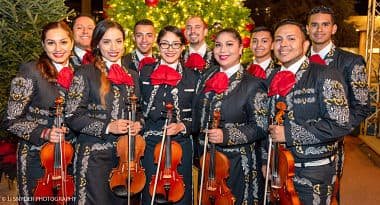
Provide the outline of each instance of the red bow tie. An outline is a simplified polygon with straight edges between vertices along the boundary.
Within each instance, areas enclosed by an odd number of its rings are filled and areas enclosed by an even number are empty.
[[[138,68],[139,73],[142,69],[143,67],[143,66],[147,64],[151,64],[155,63],[156,59],[155,61],[155,58],[151,57],[144,57],[139,63]]]
[[[187,61],[186,61],[184,65],[189,68],[191,69],[195,69],[200,71],[204,69],[206,65],[206,63],[202,57],[202,56],[196,53],[191,53],[189,57]]]
[[[268,96],[273,96],[278,94],[279,95],[283,97],[287,95],[292,88],[296,81],[295,76],[291,71],[281,71],[277,73],[276,73],[273,78],[270,85],[269,89]]]
[[[93,62],[94,58],[94,57],[91,52],[91,50],[86,50],[86,52],[82,59],[82,64],[89,64]]]
[[[150,77],[151,79],[151,84],[153,85],[157,85],[164,84],[172,86],[176,86],[177,84],[181,79],[181,75],[176,71],[172,68],[166,65],[159,65],[157,69],[152,73]]]
[[[254,76],[259,78],[266,79],[266,73],[265,71],[260,65],[256,64],[252,64],[248,69],[247,71],[253,75]]]
[[[126,84],[132,86],[134,85],[134,82],[131,76],[125,72],[125,71],[120,65],[116,64],[112,64],[109,70],[108,74],[107,79],[111,81],[115,84]]]
[[[206,93],[210,91],[212,91],[218,94],[219,94],[225,91],[228,87],[228,79],[227,75],[223,72],[219,72],[215,74],[214,74],[210,79],[206,81],[205,86],[205,90],[204,92]]]
[[[69,89],[73,76],[73,72],[71,68],[69,67],[63,67],[58,74],[57,81],[57,83],[63,87],[67,90]]]
[[[309,57],[309,61],[312,62],[319,64],[326,65],[325,61],[319,56],[321,55],[315,54]]]

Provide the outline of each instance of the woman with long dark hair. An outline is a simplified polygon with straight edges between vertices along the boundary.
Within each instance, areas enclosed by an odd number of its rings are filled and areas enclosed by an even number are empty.
[[[131,95],[135,95],[139,96],[138,74],[121,64],[121,60],[124,53],[124,42],[125,36],[124,31],[120,24],[109,20],[103,20],[97,24],[94,30],[91,43],[92,53],[96,60],[91,64],[83,65],[74,76],[67,103],[67,123],[70,128],[78,134],[77,140],[76,155],[74,162],[74,169],[76,189],[76,204],[122,204],[126,202],[126,199],[118,197],[112,192],[109,186],[109,176],[112,168],[117,165],[116,145],[118,138],[122,135],[128,134],[129,129],[131,135],[135,135],[140,131],[141,127],[140,123],[128,120],[128,107],[130,104]]]
[[[65,98],[73,75],[74,67],[69,64],[69,58],[72,52],[74,43],[72,31],[65,22],[50,22],[43,27],[41,38],[43,50],[38,60],[26,63],[20,66],[17,76],[12,80],[9,100],[7,109],[3,124],[6,129],[19,137],[18,151],[17,156],[17,180],[20,199],[24,199],[20,204],[34,204],[36,199],[34,196],[34,190],[37,184],[37,180],[43,177],[45,170],[41,165],[40,152],[43,145],[47,142],[56,143],[64,139],[59,137],[66,133],[66,128],[60,128],[54,127],[55,123],[55,117],[50,110],[56,106],[55,101],[58,97]],[[70,138],[67,133],[66,138]]]

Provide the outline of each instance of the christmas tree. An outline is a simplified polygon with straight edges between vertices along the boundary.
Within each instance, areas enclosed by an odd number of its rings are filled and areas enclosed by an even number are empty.
[[[242,37],[244,49],[244,54],[242,58],[242,62],[246,62],[251,61],[251,53],[249,49],[250,33],[254,26],[252,19],[249,17],[251,12],[249,8],[244,7],[244,0],[157,0],[138,0],[134,1],[114,0],[109,0],[107,4],[107,9],[105,9],[107,17],[119,23],[124,27],[127,36],[126,43],[126,51],[130,52],[134,49],[134,45],[132,39],[134,25],[138,20],[146,18],[153,21],[157,32],[165,26],[170,25],[178,26],[179,28],[184,29],[185,27],[185,22],[188,17],[196,15],[202,17],[208,25],[209,29],[207,41],[208,45],[212,45],[212,41],[216,32],[223,28],[231,27],[237,29]]]

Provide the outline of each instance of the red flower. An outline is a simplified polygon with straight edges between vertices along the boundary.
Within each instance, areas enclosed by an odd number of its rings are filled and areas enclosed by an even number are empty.
[[[251,31],[255,28],[255,25],[252,23],[247,23],[245,26],[245,30],[250,32]]]
[[[312,62],[323,65],[326,65],[325,61],[319,56],[321,55],[315,54],[309,57],[309,61]]]
[[[140,72],[142,70],[143,66],[147,64],[151,64],[155,63],[156,59],[155,61],[155,58],[151,57],[145,57],[139,62],[138,71]]]
[[[172,86],[176,86],[179,81],[180,81],[182,76],[176,71],[172,68],[166,65],[159,65],[157,69],[152,73],[150,77],[151,79],[151,84],[153,85],[157,85],[164,84]]]
[[[94,57],[91,52],[91,50],[86,50],[86,52],[82,59],[82,64],[88,64],[93,62],[94,58]]]
[[[273,96],[278,94],[279,95],[283,97],[286,96],[293,87],[296,82],[295,75],[290,71],[281,71],[277,73],[276,73],[271,82],[269,89],[268,96]]]
[[[206,81],[205,86],[205,93],[212,91],[218,94],[219,94],[225,91],[228,87],[228,79],[227,75],[223,72],[219,72],[215,74],[210,78],[210,79]]]
[[[266,79],[266,73],[265,71],[260,65],[256,64],[251,64],[251,65],[248,69],[247,71],[253,75],[254,76],[259,78]]]
[[[200,55],[196,53],[191,53],[189,57],[187,61],[186,61],[184,65],[189,68],[193,69],[200,70],[200,71],[204,69],[206,65],[206,63],[201,55]]]
[[[127,74],[125,70],[119,65],[117,64],[113,64],[110,68],[108,74],[107,79],[111,81],[115,84],[124,84],[132,86],[134,85],[134,82],[131,76]]]
[[[248,48],[250,45],[250,38],[248,37],[244,37],[242,40],[243,48]]]
[[[73,76],[74,75],[72,69],[69,67],[66,67],[62,68],[58,75],[57,79],[57,83],[63,87],[68,90],[70,86]]]

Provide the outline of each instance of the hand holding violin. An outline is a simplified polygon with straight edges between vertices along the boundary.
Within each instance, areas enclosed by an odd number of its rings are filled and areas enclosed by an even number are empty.
[[[48,133],[44,135],[48,136],[46,138],[49,142],[54,143],[58,143],[60,141],[64,141],[65,139],[64,137],[67,132],[67,128],[65,127],[58,128],[54,126],[46,132]]]
[[[131,135],[134,136],[140,132],[142,128],[140,122],[134,122],[130,120],[120,119],[118,120],[116,120],[108,124],[108,129],[109,133],[116,134],[124,134],[128,133],[129,129],[129,125],[131,130]]]
[[[224,143],[223,142],[223,133],[222,129],[218,128],[212,128],[214,129],[209,129],[207,130],[208,136],[208,138],[209,142],[216,144]]]
[[[166,127],[167,131],[167,135],[174,136],[183,131],[185,131],[185,127],[184,123],[171,123]]]
[[[270,137],[272,138],[273,142],[284,142],[286,141],[285,136],[285,131],[284,126],[280,125],[269,125],[269,129]]]

